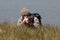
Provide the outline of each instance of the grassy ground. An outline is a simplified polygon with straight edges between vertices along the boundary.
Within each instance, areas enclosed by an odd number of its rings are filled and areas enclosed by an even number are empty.
[[[12,25],[8,23],[2,23],[4,24],[0,24],[0,40],[60,40],[60,29],[57,27],[46,25],[48,26],[40,26],[36,28],[31,28],[24,26],[26,25],[22,25],[19,27],[15,26],[17,25],[12,24]]]

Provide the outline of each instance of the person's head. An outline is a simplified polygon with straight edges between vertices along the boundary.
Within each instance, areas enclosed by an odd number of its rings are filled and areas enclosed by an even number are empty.
[[[24,15],[28,13],[29,13],[29,9],[27,8],[22,8],[20,12],[22,14],[20,15]]]

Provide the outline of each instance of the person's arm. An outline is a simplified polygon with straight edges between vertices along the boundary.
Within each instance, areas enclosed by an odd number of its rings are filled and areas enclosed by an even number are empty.
[[[20,25],[25,23],[25,21],[26,23],[28,19],[26,15],[22,21],[22,16],[19,20],[18,19],[17,26],[21,26]]]
[[[28,23],[28,19],[26,15],[23,20],[22,22],[21,20],[21,24]]]
[[[18,21],[17,24],[18,27],[20,25],[22,20],[22,16],[21,16]]]

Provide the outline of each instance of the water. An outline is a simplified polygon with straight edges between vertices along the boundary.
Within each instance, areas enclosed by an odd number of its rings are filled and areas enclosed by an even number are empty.
[[[17,22],[18,18],[22,15],[18,14],[21,12],[18,12],[22,9],[21,8],[25,7],[29,8],[30,12],[36,12],[40,13],[40,14],[42,17],[42,23],[45,24],[51,24],[60,25],[60,0],[0,0],[0,22],[7,21],[11,22],[12,23]]]

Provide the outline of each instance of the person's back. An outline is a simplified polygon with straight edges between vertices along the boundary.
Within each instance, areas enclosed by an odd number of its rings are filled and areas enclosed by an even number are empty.
[[[34,22],[34,21],[33,17],[31,13],[27,13],[27,14],[21,16],[18,21],[17,24],[17,25],[26,24],[30,26],[31,25],[32,26]],[[25,22],[22,21],[26,20],[25,21]]]

